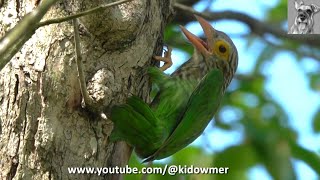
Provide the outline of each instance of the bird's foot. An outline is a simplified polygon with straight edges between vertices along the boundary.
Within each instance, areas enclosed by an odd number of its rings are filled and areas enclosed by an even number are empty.
[[[173,63],[172,62],[171,56],[172,48],[168,46],[167,45],[167,50],[165,50],[164,55],[164,57],[160,56],[153,56],[153,57],[155,60],[164,62],[164,65],[163,66],[159,68],[162,71],[164,71],[171,67]]]

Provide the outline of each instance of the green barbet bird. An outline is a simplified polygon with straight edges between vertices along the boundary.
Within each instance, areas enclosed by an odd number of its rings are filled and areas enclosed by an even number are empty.
[[[111,118],[114,123],[114,129],[110,137],[112,141],[123,140],[135,148],[137,155],[146,160],[143,161],[150,161],[156,159],[162,159],[171,155],[182,149],[194,141],[204,130],[216,112],[226,89],[230,82],[237,68],[238,58],[237,50],[231,39],[225,33],[216,30],[206,21],[203,18],[196,16],[207,38],[206,42],[197,37],[181,26],[182,31],[195,48],[195,51],[192,58],[185,63],[170,76],[163,73],[164,68],[160,69],[153,67],[149,68],[148,72],[152,82],[158,86],[159,91],[149,106],[139,98],[135,96],[128,98],[127,104],[112,107]],[[169,56],[164,58],[154,57],[156,59],[165,61],[165,66],[171,64]],[[166,54],[170,56],[170,51]]]

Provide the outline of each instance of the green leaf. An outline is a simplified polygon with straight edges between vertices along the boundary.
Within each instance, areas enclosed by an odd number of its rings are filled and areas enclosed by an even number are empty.
[[[191,166],[189,165],[200,166],[209,166],[212,161],[212,156],[205,153],[202,148],[190,146],[188,147],[183,149],[172,156],[172,164],[177,164],[186,165]]]
[[[228,167],[234,171],[242,171],[246,170],[255,165],[259,162],[258,157],[254,149],[248,144],[243,144],[239,145],[230,147],[219,153],[215,155],[214,164],[215,166]]]
[[[318,155],[314,152],[312,152],[300,146],[296,143],[295,142],[291,142],[290,144],[293,156],[298,159],[302,160],[303,161],[307,164],[319,175],[320,175],[320,159],[319,155]]]
[[[313,90],[320,91],[320,74],[318,73],[314,73],[309,75],[310,79],[310,86]]]
[[[320,108],[313,118],[313,131],[317,133],[319,133],[320,131]]]
[[[287,20],[287,5],[288,1],[286,0],[281,0],[277,5],[277,6],[271,9],[268,13],[268,18],[267,18],[269,22],[276,23],[282,22],[286,20]],[[291,3],[293,2],[288,2]]]

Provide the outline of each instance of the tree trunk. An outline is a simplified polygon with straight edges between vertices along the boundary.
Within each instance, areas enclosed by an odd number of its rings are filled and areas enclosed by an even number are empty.
[[[69,174],[68,167],[100,167],[123,166],[127,164],[132,150],[125,142],[109,142],[108,137],[112,130],[112,121],[104,120],[82,108],[81,104],[82,98],[79,87],[75,57],[72,21],[39,28],[33,36],[6,66],[2,69],[0,77],[0,130],[2,130],[0,137],[0,179],[118,179],[122,176],[99,176],[95,174]],[[80,30],[83,61],[89,93],[94,100],[101,105],[103,111],[109,116],[110,109],[113,105],[122,103],[132,94],[137,95],[149,102],[150,83],[145,73],[145,69],[153,64],[152,56],[162,52],[162,36],[164,27],[172,13],[171,0],[135,0],[128,3],[106,9],[101,12],[80,18]],[[29,1],[5,1],[0,10],[0,35],[2,36],[25,14],[36,6]],[[87,0],[83,1],[65,1],[56,3],[46,15],[45,19],[60,17],[95,7],[102,3],[113,2],[105,0]]]

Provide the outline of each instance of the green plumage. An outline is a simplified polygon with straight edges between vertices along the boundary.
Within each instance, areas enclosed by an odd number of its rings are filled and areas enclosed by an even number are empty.
[[[136,153],[147,161],[164,158],[170,156],[185,147],[196,139],[203,131],[215,114],[219,106],[225,90],[231,81],[237,68],[238,60],[238,55],[237,50],[231,39],[224,33],[213,28],[209,22],[198,16],[195,16],[202,28],[206,37],[206,42],[200,39],[181,26],[182,31],[195,48],[193,56],[173,73],[173,77],[165,75],[162,71],[157,68],[150,68],[148,72],[153,83],[158,87],[159,91],[150,105],[147,104],[140,99],[134,96],[129,98],[126,104],[113,107],[111,114],[111,118],[114,123],[114,130],[111,136],[111,140],[124,140],[135,148]],[[170,64],[170,56],[171,52],[169,48],[164,57],[155,56],[154,59],[164,61],[164,66],[160,69],[165,70]]]
[[[164,127],[163,123],[155,116],[153,111],[149,107],[149,106],[136,96],[132,96],[127,100],[127,104],[122,105],[113,107],[111,117],[114,123],[114,129],[110,137],[111,141],[123,140],[135,148],[135,150],[140,157],[146,157],[159,148],[167,136]]]
[[[184,80],[166,75],[157,68],[149,68],[149,73],[152,82],[156,84],[159,88],[159,92],[154,99],[150,106],[134,95],[128,99],[126,104],[113,107],[111,115],[111,118],[115,125],[114,130],[111,136],[111,140],[123,140],[135,148],[136,153],[142,158],[147,158],[146,161],[165,158],[175,153],[195,140],[203,131],[212,118],[219,106],[223,93],[223,74],[221,70],[214,68],[203,78],[198,85],[196,81]]]

